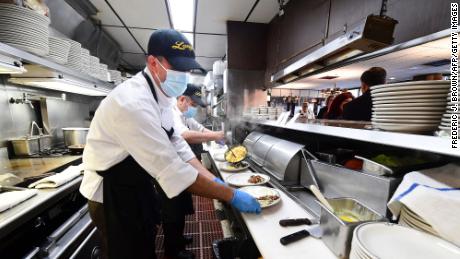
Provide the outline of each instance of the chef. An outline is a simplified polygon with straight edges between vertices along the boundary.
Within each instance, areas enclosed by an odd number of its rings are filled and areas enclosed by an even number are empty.
[[[193,84],[188,84],[184,93],[178,97],[176,102],[173,107],[174,131],[185,139],[198,159],[201,160],[201,154],[203,150],[202,146],[202,142],[223,139],[223,131],[216,132],[206,129],[193,118],[197,112],[198,106],[205,107],[205,105],[201,98],[201,89]],[[192,258],[193,256],[190,251],[185,250],[185,245],[192,242],[191,236],[183,236],[186,215],[194,214],[192,196],[188,191],[184,191],[170,200],[162,191],[159,196],[162,204],[162,223],[164,235],[164,241],[165,255],[174,258]]]
[[[252,196],[219,183],[211,173],[204,168],[196,158],[183,138],[174,132],[172,116],[172,99],[180,96],[186,89],[188,74],[184,72],[202,68],[195,60],[193,48],[185,37],[176,30],[155,30],[149,39],[146,68],[132,78],[117,86],[101,103],[96,112],[89,131],[83,157],[85,172],[80,189],[81,193],[87,198],[90,216],[102,235],[106,255],[110,258],[155,258],[155,239],[159,218],[159,211],[156,190],[164,192],[167,197],[172,198],[185,190],[198,195],[228,202],[237,209],[243,212],[260,213],[260,205]]]
[[[201,124],[194,119],[199,107],[206,107],[206,106],[202,99],[201,88],[193,84],[188,84],[185,92],[181,96],[177,98],[177,103],[174,107],[174,128],[186,141],[191,147],[197,158],[201,161],[202,143],[209,141],[222,141],[224,137],[224,131],[212,131],[207,129]]]

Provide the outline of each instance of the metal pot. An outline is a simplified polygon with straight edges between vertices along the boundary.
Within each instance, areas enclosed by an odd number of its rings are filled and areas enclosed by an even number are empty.
[[[89,129],[90,128],[62,128],[64,137],[64,142],[66,147],[68,147],[74,145],[85,145],[86,143],[86,139]]]

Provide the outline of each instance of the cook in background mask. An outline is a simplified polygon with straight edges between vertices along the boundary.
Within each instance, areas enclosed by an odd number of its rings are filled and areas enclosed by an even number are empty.
[[[221,184],[217,178],[201,165],[183,138],[174,131],[172,115],[174,103],[172,98],[182,94],[186,87],[187,76],[185,72],[202,68],[195,60],[193,49],[184,35],[174,30],[154,30],[149,40],[146,68],[130,79],[117,86],[100,104],[91,123],[83,156],[83,163],[85,171],[80,190],[87,199],[90,216],[102,238],[104,254],[110,259],[125,258],[155,258],[155,238],[160,219],[160,210],[162,214],[161,221],[169,220],[168,215],[163,215],[165,200],[176,197],[186,190],[197,195],[228,202],[240,211],[257,213],[261,210],[258,202],[248,194]],[[193,258],[193,254],[173,250],[168,256],[174,258]]]

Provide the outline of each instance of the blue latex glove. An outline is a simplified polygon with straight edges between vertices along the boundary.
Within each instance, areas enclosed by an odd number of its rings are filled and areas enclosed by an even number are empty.
[[[215,182],[222,185],[228,185],[220,179],[221,178],[216,177],[212,180]]]
[[[226,145],[225,144],[225,139],[220,139],[222,140],[217,140],[216,143],[222,146]]]
[[[238,209],[239,211],[259,214],[261,212],[261,208],[259,203],[255,198],[248,194],[244,192],[237,189],[235,189],[234,194],[234,195],[231,201],[231,205]]]

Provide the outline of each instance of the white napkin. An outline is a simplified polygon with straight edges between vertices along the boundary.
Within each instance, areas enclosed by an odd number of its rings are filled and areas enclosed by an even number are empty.
[[[403,204],[411,210],[421,217],[424,221],[431,225],[436,232],[442,237],[460,246],[460,237],[459,233],[460,229],[460,166],[455,164],[449,164],[442,167],[413,172],[406,174],[402,182],[399,186],[388,204],[389,209],[393,213],[393,217],[397,219]]]
[[[37,194],[38,190],[26,190],[22,191],[13,191],[5,192],[0,194],[0,212],[2,212],[8,209],[13,207],[18,204],[24,201]]]
[[[81,170],[82,172],[83,168],[82,164],[81,164],[77,166],[70,166],[66,169],[60,173],[41,179],[33,183],[28,186],[30,188],[34,188],[38,189],[45,188],[56,188],[64,184],[81,175]]]

